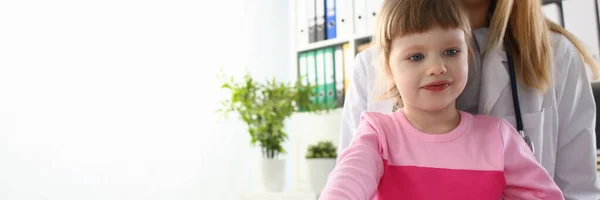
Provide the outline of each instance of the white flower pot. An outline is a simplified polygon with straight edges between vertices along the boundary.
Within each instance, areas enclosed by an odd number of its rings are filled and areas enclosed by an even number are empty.
[[[261,173],[259,178],[261,179],[261,184],[266,192],[279,192],[283,191],[284,186],[285,182],[285,169],[286,161],[279,159],[267,159],[263,158],[261,161],[260,166]]]
[[[335,167],[336,162],[336,158],[317,158],[315,159],[307,159],[308,175],[309,180],[311,187],[315,193],[319,194],[323,189],[327,182],[329,175]]]

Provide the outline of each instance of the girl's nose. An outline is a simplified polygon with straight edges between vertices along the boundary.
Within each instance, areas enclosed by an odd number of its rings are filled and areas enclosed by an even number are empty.
[[[427,71],[427,75],[432,76],[437,75],[441,75],[446,73],[447,71],[447,69],[443,63],[444,62],[434,62],[436,63],[432,63],[430,67],[429,67]]]

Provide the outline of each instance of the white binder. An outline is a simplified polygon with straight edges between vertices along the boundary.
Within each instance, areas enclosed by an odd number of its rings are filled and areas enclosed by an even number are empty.
[[[354,30],[355,35],[362,36],[363,36],[369,33],[367,30],[367,24],[366,11],[367,0],[353,0],[354,2],[353,10],[354,10],[353,16]]]
[[[304,0],[297,0],[296,3],[296,14],[297,12],[296,21],[296,30],[297,46],[302,46],[307,45],[309,40],[308,29],[308,2]]]
[[[383,2],[383,0],[366,0],[367,4],[366,5],[366,16],[367,30],[367,34],[374,34],[375,30],[376,20],[379,14],[380,9]]]
[[[336,0],[336,19],[337,27],[336,25],[337,31],[336,29],[337,38],[346,38],[350,37],[353,33],[352,26],[352,13],[351,6],[352,0]]]

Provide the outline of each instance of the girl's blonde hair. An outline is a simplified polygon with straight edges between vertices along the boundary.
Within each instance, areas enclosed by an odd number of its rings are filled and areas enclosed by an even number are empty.
[[[471,26],[467,16],[462,7],[461,3],[455,0],[384,0],[377,22],[375,33],[373,37],[373,42],[378,51],[379,59],[373,59],[373,65],[378,68],[376,82],[378,90],[383,90],[383,95],[378,91],[377,99],[395,99],[397,105],[401,106],[402,103],[399,92],[391,76],[391,71],[389,63],[389,59],[391,48],[391,43],[394,38],[416,33],[422,33],[434,28],[453,29],[460,29],[464,31],[466,41],[471,51],[472,47],[472,39]]]
[[[559,25],[546,18],[543,13],[541,7],[541,1],[537,0],[497,0],[494,12],[490,22],[489,40],[486,52],[495,47],[502,44],[505,32],[507,35],[507,39],[513,55],[518,79],[523,82],[528,86],[542,92],[546,91],[552,87],[552,83],[553,45],[551,42],[551,31],[559,33],[565,36],[575,45],[583,59],[589,66],[595,80],[598,78],[598,62],[593,58],[591,54],[579,40],[572,34]],[[512,28],[507,31],[507,24]]]

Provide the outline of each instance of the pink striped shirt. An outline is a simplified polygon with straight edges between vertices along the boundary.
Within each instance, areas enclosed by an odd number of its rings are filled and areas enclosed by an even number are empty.
[[[327,183],[319,198],[323,200],[351,200],[426,199],[497,200],[503,198],[508,200],[517,199],[564,199],[560,190],[548,173],[537,162],[528,147],[513,127],[503,119],[469,114],[461,111],[461,121],[453,131],[443,134],[426,134],[413,127],[407,120],[402,111],[386,114],[371,112],[364,113],[351,146],[339,156],[337,165],[330,175]]]

